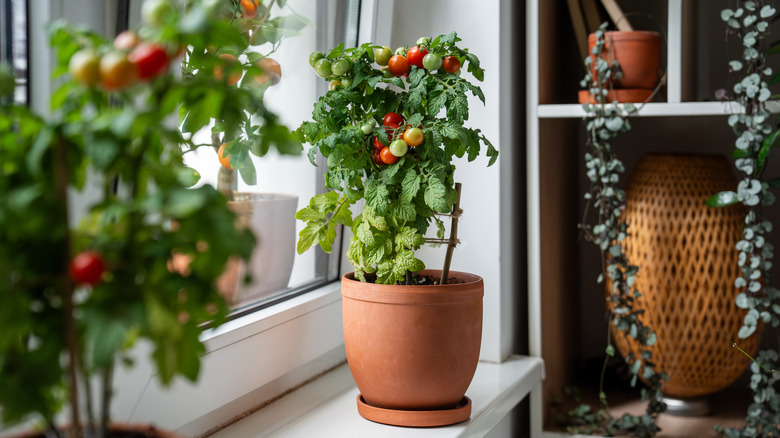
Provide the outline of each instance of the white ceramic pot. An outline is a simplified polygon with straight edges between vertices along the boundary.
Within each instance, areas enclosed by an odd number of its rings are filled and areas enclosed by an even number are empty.
[[[257,239],[257,244],[249,262],[245,265],[237,264],[234,278],[232,300],[235,303],[263,298],[288,287],[293,265],[296,245],[295,240],[295,214],[297,210],[298,197],[294,195],[262,193],[235,193],[233,201],[229,202],[231,209],[238,215],[241,226],[250,226]],[[240,281],[247,269],[252,278],[251,283],[244,285]],[[230,297],[230,291],[223,291]]]

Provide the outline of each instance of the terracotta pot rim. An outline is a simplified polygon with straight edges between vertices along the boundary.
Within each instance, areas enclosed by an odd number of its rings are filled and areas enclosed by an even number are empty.
[[[605,32],[605,42],[614,41],[621,41],[644,40],[661,40],[661,33],[654,31],[609,31]],[[591,33],[589,36],[589,40],[591,39],[595,40],[595,33]]]
[[[479,275],[456,271],[450,271],[450,277],[462,278],[466,282],[441,285],[390,285],[362,282],[354,279],[354,271],[342,276],[342,297],[361,301],[394,304],[448,304],[468,301],[481,300],[484,294],[484,285],[483,280]],[[441,270],[424,270],[417,273],[437,276],[441,274]]]

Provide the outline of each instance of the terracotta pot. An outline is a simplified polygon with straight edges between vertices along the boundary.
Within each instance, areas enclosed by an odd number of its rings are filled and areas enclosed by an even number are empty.
[[[472,379],[478,363],[481,342],[483,282],[479,276],[458,272],[450,272],[450,277],[456,279],[453,284],[420,286],[384,285],[357,281],[351,272],[342,278],[343,319],[346,353],[352,375],[366,404],[378,410],[411,411],[433,411],[450,410],[463,413],[465,400],[464,395]],[[408,426],[453,424],[467,419],[470,413],[470,403],[464,418],[457,416],[437,420],[438,424],[420,423],[419,418],[408,425],[404,419],[388,421],[368,417],[361,409],[361,415],[375,421]],[[439,278],[441,271],[427,270],[419,273]]]
[[[169,431],[163,430],[147,424],[135,424],[111,423],[109,427],[108,438],[184,438],[181,436]],[[9,438],[43,438],[47,436],[45,432],[37,431],[31,431],[12,436]],[[85,438],[90,438],[91,435],[85,434]]]
[[[614,88],[629,89],[635,88],[652,90],[656,87],[659,79],[661,46],[661,37],[659,33],[646,31],[610,31],[605,33],[605,43],[601,58],[618,61],[623,76],[612,84]],[[591,54],[596,42],[596,36],[593,32],[588,38],[589,52]]]
[[[613,89],[608,91],[605,101],[605,103],[609,103],[615,101],[622,103],[636,103],[651,102],[650,96],[651,97],[653,90],[647,89]],[[597,104],[596,100],[588,90],[580,90],[578,95],[579,103],[584,104],[584,103]]]

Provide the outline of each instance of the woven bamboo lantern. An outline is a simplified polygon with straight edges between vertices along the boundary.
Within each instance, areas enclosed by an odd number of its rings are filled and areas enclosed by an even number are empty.
[[[727,387],[741,375],[749,361],[717,332],[736,340],[746,312],[735,305],[735,297],[739,291],[733,285],[739,270],[735,245],[740,238],[746,210],[740,205],[723,208],[708,207],[704,204],[709,197],[721,191],[735,189],[737,182],[727,158],[715,155],[651,155],[642,157],[631,175],[626,190],[626,207],[623,216],[629,227],[624,249],[631,263],[640,267],[634,283],[643,296],[637,302],[638,307],[645,310],[643,321],[657,333],[657,342],[652,348],[656,369],[665,371],[671,378],[662,389],[665,396],[687,399],[714,393]],[[620,354],[639,351],[636,342],[612,328]],[[738,343],[750,355],[756,352],[758,333]]]

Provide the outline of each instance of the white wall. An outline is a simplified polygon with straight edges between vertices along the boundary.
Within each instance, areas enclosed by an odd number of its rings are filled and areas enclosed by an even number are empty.
[[[500,0],[489,0],[478,2],[463,0],[381,0],[394,3],[392,26],[390,41],[375,41],[393,48],[401,46],[413,46],[419,37],[446,34],[455,31],[463,41],[458,44],[478,56],[485,71],[485,81],[480,84],[487,100],[484,107],[477,97],[469,95],[470,116],[467,126],[479,129],[500,150],[499,138],[500,102],[499,78]],[[461,203],[464,213],[460,220],[458,236],[461,241],[453,255],[452,270],[466,271],[482,276],[485,284],[483,340],[481,359],[498,362],[511,353],[507,337],[512,335],[502,328],[501,312],[502,306],[502,292],[500,258],[500,198],[499,181],[501,170],[498,163],[488,168],[486,156],[469,163],[465,158],[456,162],[456,180],[463,183]],[[440,269],[444,259],[444,248],[423,248],[419,255],[427,267]],[[474,78],[464,70],[463,75]]]

